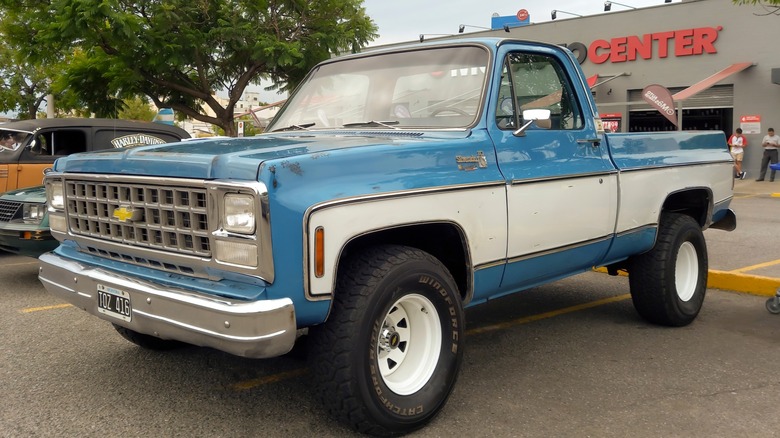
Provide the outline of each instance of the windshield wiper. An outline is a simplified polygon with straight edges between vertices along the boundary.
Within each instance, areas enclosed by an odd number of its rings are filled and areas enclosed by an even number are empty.
[[[307,128],[309,128],[315,125],[315,124],[316,123],[312,122],[311,123],[299,124],[295,124],[288,126],[284,128],[275,129],[270,132],[288,131],[293,130],[310,130]]]
[[[399,121],[370,121],[366,122],[360,122],[348,123],[341,126],[345,128],[352,127],[366,127],[379,126],[387,128],[396,129],[401,129],[391,125],[399,125]]]

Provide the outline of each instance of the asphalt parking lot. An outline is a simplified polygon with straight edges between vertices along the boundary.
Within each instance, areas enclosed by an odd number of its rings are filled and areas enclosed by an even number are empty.
[[[710,256],[711,282],[702,312],[694,323],[679,330],[649,325],[638,317],[628,296],[628,279],[590,272],[470,309],[467,313],[467,337],[463,371],[454,392],[441,414],[427,427],[411,436],[575,436],[691,437],[774,436],[780,431],[780,416],[774,415],[780,400],[780,316],[765,311],[764,302],[780,284],[780,250],[777,246],[780,196],[773,196],[771,186],[739,181],[733,206],[740,226],[732,234],[713,229],[706,232]],[[37,261],[0,252],[0,295],[4,305],[0,309],[0,387],[4,396],[0,411],[0,436],[83,437],[145,436],[240,437],[320,437],[353,436],[349,430],[331,420],[309,392],[309,371],[305,360],[289,356],[268,360],[242,359],[209,349],[190,347],[163,353],[142,350],[124,340],[106,323],[47,295],[37,279]],[[739,293],[715,288],[712,272],[749,290]]]

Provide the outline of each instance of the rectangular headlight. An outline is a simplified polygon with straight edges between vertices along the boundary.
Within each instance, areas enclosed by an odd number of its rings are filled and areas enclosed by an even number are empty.
[[[58,214],[51,214],[49,217],[49,227],[52,231],[65,232],[67,231],[67,226],[66,221],[64,215]]]
[[[215,247],[215,258],[221,262],[252,267],[257,267],[258,263],[257,246],[250,243],[234,242],[217,240]]]
[[[240,194],[226,194],[224,198],[224,215],[223,219],[224,229],[229,232],[244,234],[253,234],[255,230],[256,222],[255,214],[256,210],[255,205],[255,200],[252,195]]]
[[[50,183],[46,184],[47,190],[46,189],[48,204],[52,209],[60,210],[64,209],[63,181],[59,180],[55,180]]]
[[[23,206],[23,221],[26,223],[36,224],[41,222],[45,214],[46,210],[46,205],[39,203],[24,203]]]

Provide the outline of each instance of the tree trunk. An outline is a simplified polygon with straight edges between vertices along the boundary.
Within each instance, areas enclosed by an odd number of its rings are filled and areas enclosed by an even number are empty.
[[[219,125],[224,131],[226,136],[233,137],[237,137],[237,128],[234,123],[232,119],[228,120],[221,120]]]

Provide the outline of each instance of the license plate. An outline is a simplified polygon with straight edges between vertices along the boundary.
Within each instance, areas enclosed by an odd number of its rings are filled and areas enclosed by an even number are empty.
[[[97,284],[98,300],[98,312],[129,322],[131,321],[132,311],[130,297],[127,292],[111,287]]]

